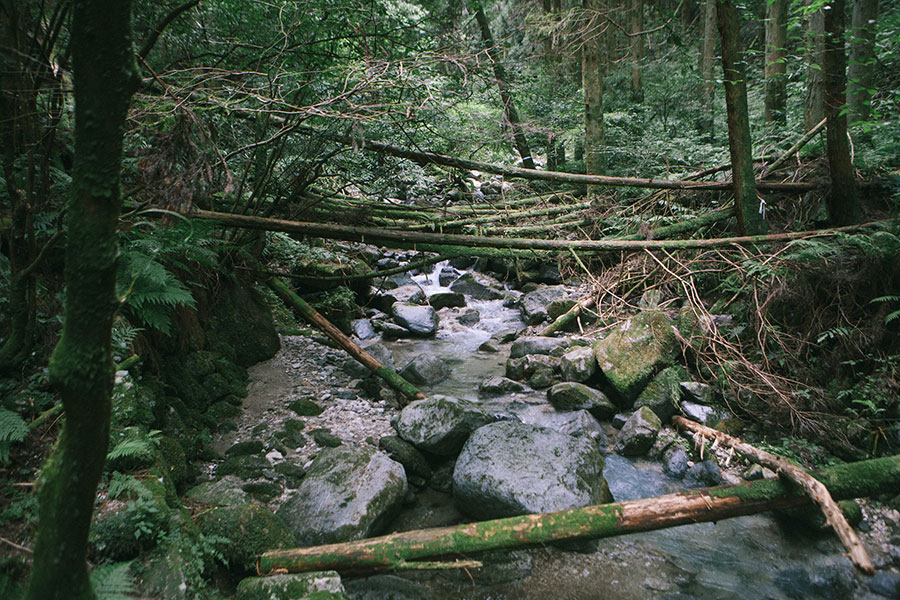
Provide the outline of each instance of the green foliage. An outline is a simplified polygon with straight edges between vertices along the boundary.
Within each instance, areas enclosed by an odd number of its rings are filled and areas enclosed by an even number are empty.
[[[152,493],[138,480],[134,476],[114,471],[111,476],[107,488],[107,494],[110,499],[116,499],[124,495],[132,499],[142,498],[146,500],[152,498]]]
[[[887,296],[882,296],[872,299],[870,303],[896,303],[900,304],[900,295],[889,295]],[[886,315],[884,319],[885,326],[895,320],[900,319],[900,308]]]
[[[179,306],[195,307],[194,300],[189,290],[164,266],[151,256],[138,251],[127,251],[120,257],[119,278],[124,284],[119,293],[120,301],[139,321],[166,334],[170,332],[172,323],[171,310]]]
[[[10,447],[13,442],[20,442],[24,440],[28,432],[27,423],[16,413],[0,407],[0,465],[4,465],[8,463],[10,455]]]
[[[107,462],[113,468],[119,468],[126,469],[147,466],[153,462],[153,456],[161,431],[153,430],[145,434],[139,427],[127,427],[123,430],[115,433],[113,437],[118,438],[112,448],[107,455]]]
[[[132,561],[127,561],[102,565],[95,568],[91,574],[91,584],[98,600],[133,600],[138,592],[131,570]]]

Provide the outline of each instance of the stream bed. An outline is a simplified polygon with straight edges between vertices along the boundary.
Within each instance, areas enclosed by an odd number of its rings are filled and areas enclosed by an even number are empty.
[[[477,599],[641,599],[645,598],[760,599],[814,598],[833,599],[876,599],[897,597],[899,553],[897,511],[881,511],[876,518],[864,503],[864,520],[860,528],[875,562],[885,567],[874,579],[857,575],[834,534],[808,531],[769,515],[750,516],[564,546],[489,553],[480,569],[407,572],[343,580],[349,597],[361,600],[458,598]],[[304,418],[307,429],[326,428],[345,443],[370,443],[393,433],[389,420],[399,412],[387,402],[367,399],[358,389],[360,381],[342,353],[309,338],[284,337],[282,350],[276,357],[251,369],[251,386],[237,430],[225,434],[216,443],[220,453],[236,442],[258,436],[294,415],[288,407],[297,397],[315,397],[326,410],[319,415]],[[437,355],[450,365],[451,377],[431,386],[420,386],[426,394],[438,393],[483,403],[492,413],[504,413],[523,422],[541,425],[555,414],[543,391],[531,389],[483,401],[477,393],[478,384],[488,376],[503,375],[509,345],[494,353],[478,352],[479,346],[501,330],[524,328],[517,309],[505,307],[503,300],[469,300],[466,309],[441,309],[441,324],[435,338],[386,341],[398,369],[419,354]],[[616,456],[608,446],[604,474],[616,501],[650,497],[685,489],[685,481],[668,476],[657,461]],[[390,527],[390,531],[449,525],[467,521],[454,507],[451,496],[427,487],[413,488],[404,509]],[[318,449],[315,442],[276,455],[269,460],[293,459],[308,464]],[[436,275],[419,275],[414,280],[427,294],[448,290],[438,285]],[[456,317],[472,309],[478,310],[478,322],[463,326]],[[600,424],[612,442],[617,432],[609,422]],[[275,508],[288,492],[268,504]]]

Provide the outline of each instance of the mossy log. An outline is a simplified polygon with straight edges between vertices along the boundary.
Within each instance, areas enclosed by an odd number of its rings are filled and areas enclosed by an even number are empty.
[[[365,366],[408,399],[413,400],[425,398],[424,393],[398,374],[381,363],[332,324],[278,278],[273,278],[268,281],[270,286],[281,298],[324,333],[332,340],[345,350],[355,359]]]
[[[592,294],[581,299],[569,310],[558,317],[537,334],[541,336],[548,336],[560,330],[576,319],[584,310],[589,308],[596,302],[596,296]]]
[[[869,575],[874,574],[875,569],[863,545],[843,515],[842,511],[834,501],[827,487],[803,470],[781,458],[756,448],[740,439],[679,416],[675,416],[671,419],[677,427],[692,432],[696,435],[709,437],[732,448],[740,453],[788,478],[798,485],[818,504],[826,518],[826,523],[832,527],[847,549],[849,558],[860,570]]]
[[[494,248],[559,252],[575,249],[585,253],[625,252],[649,249],[665,249],[669,250],[694,249],[787,242],[793,240],[814,237],[827,237],[836,235],[841,231],[869,226],[889,221],[872,222],[863,225],[808,231],[763,235],[705,239],[675,240],[629,240],[613,239],[591,240],[562,240],[519,238],[495,238],[467,235],[451,235],[435,233],[391,230],[324,223],[303,222],[201,210],[196,210],[188,215],[199,219],[216,221],[229,226],[260,230],[298,233],[328,239],[365,242],[396,248],[409,248],[446,254],[444,246],[479,248]]]
[[[809,505],[809,498],[792,483],[778,480],[761,480],[748,483],[687,491],[651,498],[579,508],[544,514],[534,514],[446,527],[395,533],[377,538],[305,548],[267,552],[258,559],[257,569],[260,574],[329,570],[350,573],[402,568],[416,561],[499,549],[525,547],[568,540],[602,538],[699,522],[717,521],[728,518]],[[816,475],[836,499],[866,496],[896,490],[900,485],[900,455],[831,467]]]
[[[499,221],[509,221],[540,216],[546,216],[577,212],[588,208],[592,205],[591,201],[566,205],[558,205],[529,210],[507,211],[495,212],[486,216],[461,219],[457,218],[434,222],[426,225],[413,225],[408,229],[422,229],[426,227],[458,227],[468,225],[474,225]]]

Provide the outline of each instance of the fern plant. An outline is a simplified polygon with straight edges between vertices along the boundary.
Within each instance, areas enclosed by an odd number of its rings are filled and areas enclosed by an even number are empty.
[[[900,296],[896,295],[888,295],[875,298],[870,301],[872,303],[896,303],[900,304]],[[884,322],[885,326],[895,320],[900,319],[900,309],[898,309],[885,316]]]
[[[11,443],[23,441],[28,432],[28,427],[24,420],[16,413],[0,407],[0,464],[4,465],[8,463],[10,454]]]
[[[97,600],[134,600],[138,593],[131,570],[132,561],[128,561],[97,566],[91,574],[91,581]]]
[[[131,314],[144,324],[168,335],[172,325],[171,310],[180,306],[195,307],[195,302],[189,290],[164,266],[152,256],[136,251],[127,251],[120,257],[119,276],[119,292],[120,303],[129,310]]]

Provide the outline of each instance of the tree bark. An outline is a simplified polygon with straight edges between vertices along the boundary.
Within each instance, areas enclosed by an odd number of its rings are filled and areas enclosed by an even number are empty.
[[[804,470],[776,456],[758,449],[737,438],[677,415],[672,417],[673,423],[679,428],[704,436],[711,437],[721,443],[725,444],[758,463],[773,469],[798,484],[821,509],[826,517],[826,522],[833,528],[844,544],[853,563],[868,575],[874,574],[875,569],[863,545],[845,518],[826,487]]]
[[[384,365],[354,342],[295,293],[284,282],[277,278],[272,278],[269,282],[270,287],[286,302],[302,314],[308,320],[317,327],[332,340],[347,351],[351,356],[402,394],[405,399],[411,400],[424,399],[426,395],[397,373]]]
[[[874,68],[876,64],[875,39],[879,9],[879,0],[855,0],[853,4],[851,26],[848,74],[848,103],[852,121],[868,120],[871,111],[871,98],[874,85]]]
[[[786,75],[787,11],[787,0],[771,0],[767,3],[765,33],[766,40],[765,47],[765,87],[764,120],[767,125],[778,124],[782,125],[786,123],[787,80]]]
[[[824,64],[825,42],[825,30],[824,26],[825,18],[824,10],[820,9],[809,15],[807,26],[807,69],[805,111],[805,129],[810,130],[825,117],[825,79]]]
[[[715,77],[714,72],[716,43],[718,39],[716,28],[716,0],[705,0],[703,39],[701,48],[700,69],[703,82],[703,93],[702,93],[704,112],[700,120],[700,129],[708,136],[712,138],[714,134],[714,111]]]
[[[584,139],[586,175],[602,175],[605,171],[604,148],[605,137],[603,117],[603,59],[604,23],[601,13],[601,0],[583,0],[584,19],[582,35],[582,81],[584,105],[584,122],[585,134]],[[597,188],[588,186],[588,198],[597,194]]]
[[[86,563],[87,539],[97,486],[107,454],[113,369],[110,342],[112,320],[118,305],[115,290],[117,239],[116,234],[120,205],[120,176],[124,125],[131,97],[140,80],[133,51],[129,0],[78,0],[74,1],[70,48],[72,53],[75,95],[75,159],[67,214],[66,283],[65,325],[50,361],[50,379],[60,393],[67,420],[55,451],[41,473],[39,520],[33,567],[26,596],[28,600],[93,599]]]
[[[777,480],[762,480],[742,484],[687,491],[658,497],[567,510],[546,514],[534,514],[440,528],[402,532],[365,540],[306,548],[266,552],[258,559],[257,569],[260,574],[333,570],[343,573],[355,573],[409,567],[419,560],[499,549],[526,547],[574,539],[596,539],[759,513],[808,505],[808,497],[791,485]],[[852,498],[896,490],[900,483],[900,457],[890,457],[831,467],[819,473],[818,477],[836,499]]]
[[[530,170],[535,168],[530,149],[522,127],[518,112],[515,105],[505,69],[503,65],[502,58],[496,47],[490,28],[489,22],[483,9],[481,2],[475,2],[475,15],[481,31],[482,39],[491,62],[498,89],[500,94],[506,119],[512,131],[515,145],[521,158],[523,167]]]
[[[740,16],[738,10],[731,0],[717,0],[717,19],[722,48],[722,56],[728,125],[730,154],[732,165],[732,176],[735,199],[735,209],[740,233],[747,235],[755,235],[765,232],[767,228],[757,196],[757,189],[754,176],[746,85],[746,66],[744,61],[740,31]]]
[[[831,224],[840,226],[859,222],[861,212],[857,195],[854,170],[852,165],[847,127],[847,116],[845,112],[846,60],[844,45],[845,0],[834,0],[831,4],[831,10],[825,11],[825,41],[824,68],[826,81],[825,96],[825,108],[827,123],[827,151],[831,181],[831,188],[827,203]]]
[[[631,0],[630,14],[631,20],[631,53],[632,67],[631,90],[631,100],[635,103],[643,103],[643,91],[641,75],[644,40],[644,36],[640,34],[643,30],[643,8],[644,10],[643,0]]]

